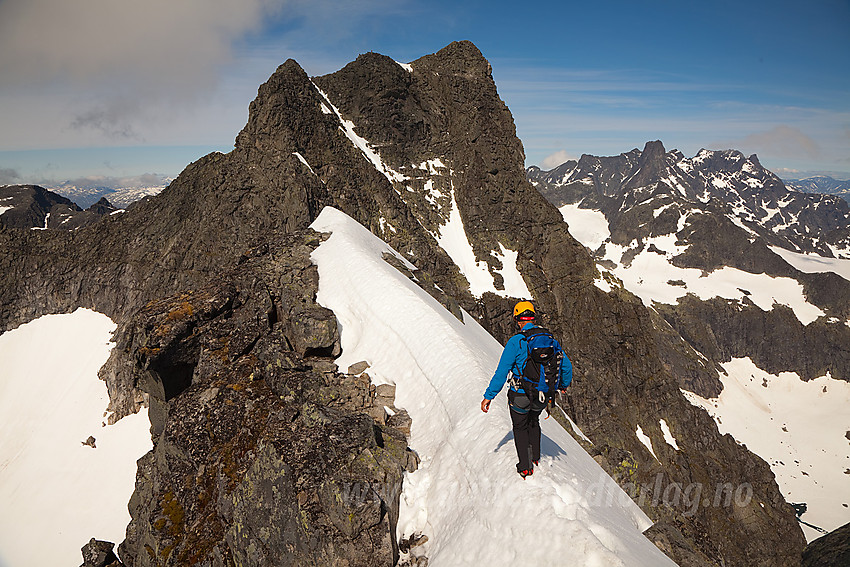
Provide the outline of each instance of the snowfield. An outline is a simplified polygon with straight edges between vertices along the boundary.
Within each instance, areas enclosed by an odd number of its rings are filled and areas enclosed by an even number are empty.
[[[810,273],[833,272],[839,275],[845,279],[850,280],[850,260],[838,258],[829,258],[811,254],[803,254],[790,251],[777,247],[771,245],[770,249],[785,260],[789,264],[801,272]]]
[[[850,470],[850,452],[845,432],[850,431],[850,383],[825,376],[806,382],[802,381],[797,374],[789,372],[772,375],[758,368],[749,358],[733,360],[722,366],[728,375],[719,374],[724,388],[718,398],[706,399],[687,391],[682,391],[691,403],[707,410],[717,423],[720,433],[729,433],[738,441],[769,463],[784,497],[790,503],[806,503],[808,508],[802,519],[830,532],[850,520],[850,479],[845,471]],[[824,534],[803,525],[803,531],[809,541]]]
[[[608,221],[602,212],[596,210],[580,208],[580,203],[564,205],[558,209],[569,226],[569,231],[574,238],[592,251],[598,249],[610,236]]]
[[[417,472],[405,474],[397,536],[405,537],[418,532],[428,536],[428,542],[410,552],[427,554],[431,565],[511,565],[536,562],[543,565],[629,566],[636,565],[674,565],[642,533],[652,522],[554,419],[543,420],[542,460],[534,475],[523,481],[515,471],[516,456],[504,394],[500,394],[488,415],[480,412],[479,404],[501,354],[501,345],[467,315],[460,322],[417,285],[382,259],[384,252],[399,255],[355,221],[335,209],[325,208],[311,228],[333,234],[311,255],[320,272],[318,302],[334,311],[339,322],[343,352],[337,363],[342,372],[356,362],[367,360],[373,382],[396,384],[396,406],[407,410],[413,420],[410,445],[423,459]]]
[[[611,243],[607,222],[601,212],[589,209],[581,209],[576,205],[566,205],[559,209],[573,236],[593,252],[604,243],[604,259],[617,265],[610,272],[622,282],[624,288],[637,295],[648,308],[654,303],[675,304],[690,292],[705,300],[718,297],[740,301],[745,297],[765,311],[771,310],[776,303],[791,308],[802,324],[808,324],[825,314],[821,309],[807,301],[801,284],[790,278],[769,276],[765,274],[754,274],[726,266],[705,275],[700,269],[675,267],[671,262],[672,258],[684,252],[688,247],[676,244],[676,234],[659,235],[646,239],[643,249],[627,264],[623,264],[623,255],[639,244],[634,241],[627,247]],[[833,271],[842,275],[845,260],[823,259],[819,262],[809,256],[808,265],[818,265],[818,271]],[[680,218],[679,229],[683,228],[687,221],[687,213]],[[803,270],[783,253],[782,257],[794,267]],[[599,287],[610,292],[610,286],[600,280]]]
[[[146,409],[106,427],[107,387],[96,375],[114,345],[109,341],[116,326],[107,316],[85,309],[79,309],[71,314],[45,316],[0,335],[0,454],[0,567],[29,565],[49,567],[82,564],[81,548],[93,537],[118,544],[124,540],[126,527],[130,520],[127,505],[135,485],[136,461],[152,447]],[[94,447],[82,443],[91,436],[95,438]]]

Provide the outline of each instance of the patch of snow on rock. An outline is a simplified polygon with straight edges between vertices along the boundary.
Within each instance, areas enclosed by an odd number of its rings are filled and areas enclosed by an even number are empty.
[[[649,451],[658,462],[658,459],[653,449],[651,439],[645,434],[640,425],[638,425],[635,432],[638,439]]]
[[[355,126],[353,122],[344,118],[336,106],[331,103],[329,97],[317,86],[313,82],[314,86],[330,107],[332,113],[336,115],[341,124],[340,128],[349,139],[364,155],[391,183],[405,181],[409,178],[387,166],[383,161],[378,152],[373,149],[370,143],[355,132]]]
[[[610,237],[610,232],[608,222],[603,213],[595,210],[580,208],[578,204],[567,204],[558,209],[568,226],[568,230],[573,237],[589,249],[595,250]]]
[[[499,244],[501,252],[493,252],[494,256],[502,263],[503,268],[495,271],[503,277],[504,287],[503,295],[516,298],[531,298],[532,296],[519,271],[516,264],[518,252],[509,249],[500,243]]]
[[[314,171],[310,165],[302,155],[298,152],[293,152],[293,156],[294,154],[308,169],[313,175],[316,175]]]
[[[659,422],[664,438],[665,442],[679,452],[679,448],[675,438],[672,434],[667,423],[665,419],[660,419]]]
[[[439,233],[436,238],[438,243],[452,259],[470,284],[470,292],[477,297],[481,297],[487,291],[499,293],[496,289],[493,277],[486,262],[476,260],[474,252],[466,234],[461,215],[452,190],[451,199],[452,206],[448,221],[439,229]]]

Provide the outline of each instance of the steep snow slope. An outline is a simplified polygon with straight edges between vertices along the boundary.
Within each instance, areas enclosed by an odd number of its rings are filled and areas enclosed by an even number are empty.
[[[78,565],[81,561],[80,548],[93,537],[119,543],[130,520],[127,504],[134,489],[137,460],[152,447],[146,410],[123,419],[113,426],[105,426],[105,411],[109,402],[105,383],[98,379],[97,372],[107,359],[113,344],[108,341],[116,326],[107,316],[85,309],[78,309],[74,314],[45,316],[0,335],[0,504],[0,565],[9,567],[23,565],[43,566]],[[82,444],[90,436],[95,438],[95,447]]]
[[[515,472],[516,457],[507,409],[497,402],[489,414],[480,413],[479,404],[502,347],[469,316],[461,323],[412,281],[381,258],[386,252],[401,257],[359,224],[335,209],[326,208],[311,227],[333,235],[312,254],[320,275],[318,302],[334,311],[339,322],[343,352],[337,363],[342,370],[363,359],[371,365],[368,372],[375,382],[396,384],[396,405],[407,409],[413,420],[410,443],[423,459],[419,469],[406,477],[398,528],[400,537],[419,532],[428,536],[429,542],[411,553],[424,552],[433,566],[474,564],[505,565],[538,561],[542,564],[619,565],[669,565],[673,563],[640,533],[652,523],[628,497],[554,420],[543,421],[542,464],[534,476],[523,481]]]
[[[790,371],[773,376],[758,368],[748,359],[734,359],[723,366],[728,375],[721,375],[724,389],[718,398],[706,399],[685,391],[688,400],[704,408],[715,418],[722,433],[729,433],[770,464],[782,492],[790,503],[807,503],[807,511],[801,519],[828,531],[834,530],[847,522],[850,515],[850,480],[846,471],[850,471],[850,454],[846,432],[850,430],[850,383],[825,376],[806,382]],[[804,525],[803,530],[809,542],[823,534]]]

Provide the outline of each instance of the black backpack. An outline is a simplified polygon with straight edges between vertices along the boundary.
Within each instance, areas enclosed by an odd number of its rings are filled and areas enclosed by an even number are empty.
[[[522,331],[521,334],[525,337],[527,345],[527,360],[520,379],[521,386],[531,403],[531,409],[535,411],[542,411],[554,397],[560,383],[560,368],[563,352],[556,340],[548,330],[538,327],[534,327]]]

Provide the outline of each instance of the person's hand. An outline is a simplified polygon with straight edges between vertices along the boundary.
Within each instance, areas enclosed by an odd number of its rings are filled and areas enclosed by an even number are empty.
[[[481,408],[482,412],[487,413],[489,409],[491,401],[491,400],[486,399],[486,398],[482,400],[481,404]]]

